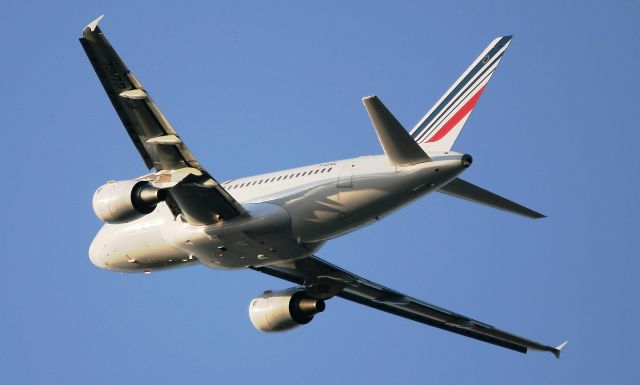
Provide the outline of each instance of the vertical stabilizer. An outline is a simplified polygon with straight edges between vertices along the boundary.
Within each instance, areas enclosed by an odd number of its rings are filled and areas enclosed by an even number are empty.
[[[411,131],[411,135],[428,153],[437,152],[444,152],[450,150],[453,144],[460,133],[470,114],[484,90],[490,78],[507,48],[512,38],[510,35],[494,39],[489,45],[476,59],[472,64],[428,112]]]

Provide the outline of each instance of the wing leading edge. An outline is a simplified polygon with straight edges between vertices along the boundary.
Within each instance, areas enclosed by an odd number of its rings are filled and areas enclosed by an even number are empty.
[[[308,258],[255,268],[254,270],[304,286],[309,293],[323,299],[329,298],[335,295],[351,301],[454,333],[523,353],[529,350],[544,351],[550,352],[559,358],[560,352],[566,342],[554,348],[501,330],[489,325],[414,298],[365,279],[329,263],[317,257],[313,256]]]
[[[102,32],[98,25],[102,18],[102,15],[84,29],[80,41],[110,100],[134,144],[144,161],[148,169],[154,168],[158,171],[166,171],[181,170],[190,175],[170,190],[167,202],[175,214],[180,214],[189,222],[196,225],[213,223],[223,220],[227,220],[246,213],[243,207],[221,187],[217,181],[201,166],[156,105],[142,85],[120,58]]]

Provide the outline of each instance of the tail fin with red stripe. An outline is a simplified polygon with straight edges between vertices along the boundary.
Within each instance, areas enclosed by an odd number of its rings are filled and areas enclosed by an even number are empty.
[[[505,36],[494,39],[471,65],[419,122],[409,134],[425,149],[427,153],[444,152],[450,150],[481,95],[494,71],[511,41],[512,36]]]

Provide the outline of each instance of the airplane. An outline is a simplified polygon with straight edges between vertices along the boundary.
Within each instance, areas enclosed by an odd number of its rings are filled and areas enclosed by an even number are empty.
[[[417,299],[356,275],[316,256],[317,251],[329,240],[373,223],[414,200],[435,191],[531,218],[543,218],[542,214],[458,178],[472,163],[472,156],[450,150],[511,41],[511,36],[499,37],[492,41],[409,133],[376,96],[365,96],[363,103],[385,154],[328,162],[241,178],[220,183],[198,162],[140,82],[122,61],[99,27],[102,15],[85,27],[79,40],[121,121],[148,169],[155,171],[130,180],[110,181],[96,190],[92,203],[96,216],[105,223],[89,247],[89,257],[94,265],[111,271],[143,273],[199,263],[214,269],[250,269],[288,281],[296,285],[290,289],[265,292],[250,301],[249,318],[258,330],[269,332],[285,331],[310,322],[316,314],[325,310],[325,301],[338,297],[451,332],[522,353],[529,350],[550,352],[558,358],[566,342],[554,347],[520,337],[468,317]]]

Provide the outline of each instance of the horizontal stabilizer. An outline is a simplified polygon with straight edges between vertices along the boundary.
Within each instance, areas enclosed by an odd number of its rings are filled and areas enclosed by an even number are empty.
[[[406,166],[431,161],[429,157],[385,106],[378,97],[374,96],[363,97],[363,102],[388,160],[395,165]]]
[[[437,190],[442,193],[485,205],[502,210],[525,216],[531,218],[544,218],[546,216],[509,200],[491,192],[458,178],[456,178],[446,185]]]

